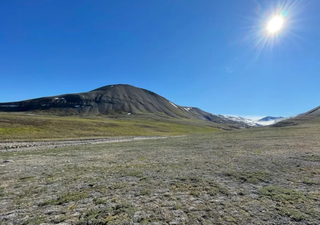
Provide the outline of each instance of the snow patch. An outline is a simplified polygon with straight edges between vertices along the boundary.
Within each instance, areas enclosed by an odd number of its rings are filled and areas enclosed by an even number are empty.
[[[177,106],[173,103],[170,101],[169,100],[170,104],[171,104],[176,108],[178,108],[178,106]]]
[[[257,121],[258,124],[262,126],[266,126],[274,124],[286,119],[293,118],[291,117],[287,118],[281,117],[283,118],[273,119],[275,120],[261,121]]]
[[[240,122],[247,124],[249,126],[260,126],[256,121],[249,119],[238,116],[226,115],[218,115],[220,114],[216,115],[219,116],[221,118],[228,119],[233,121]]]
[[[241,122],[245,123],[250,126],[266,126],[271,125],[286,119],[292,118],[295,116],[291,117],[286,117],[288,118],[283,117],[278,119],[266,121],[260,121],[258,120],[262,118],[257,117],[254,119],[244,118],[239,116],[225,115],[216,115],[222,118],[224,118],[232,120],[237,122]]]
[[[185,107],[184,110],[186,110],[188,112],[193,108],[189,107]]]

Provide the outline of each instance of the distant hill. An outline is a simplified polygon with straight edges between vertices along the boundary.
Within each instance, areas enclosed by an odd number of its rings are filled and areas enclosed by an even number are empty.
[[[266,117],[259,119],[258,122],[260,122],[273,121],[276,120],[283,119],[285,117],[278,117],[266,116]]]
[[[293,117],[287,119],[279,122],[273,125],[273,126],[278,127],[287,126],[291,126],[301,124],[312,121],[315,122],[319,123],[320,121],[320,106],[306,112]]]
[[[264,117],[256,121],[259,125],[263,126],[267,126],[272,125],[284,120],[289,119],[285,117],[277,117],[271,116],[267,116],[265,117]]]
[[[124,84],[120,84],[116,85],[109,85],[87,92],[75,94],[66,94],[55,96],[39,98],[16,102],[0,103],[0,111],[9,112],[28,112],[61,116],[127,116],[151,114],[155,116],[169,117],[185,119],[195,119],[213,122],[223,124],[229,124],[238,127],[247,127],[248,125],[244,123],[231,120],[227,118],[222,118],[194,107],[186,107],[180,106],[151,91]]]

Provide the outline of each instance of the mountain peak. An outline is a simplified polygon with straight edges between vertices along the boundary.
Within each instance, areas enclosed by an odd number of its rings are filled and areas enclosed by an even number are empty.
[[[104,91],[108,90],[112,88],[134,88],[138,89],[137,87],[127,84],[112,84],[114,85],[109,85],[103,86],[99,88],[92,90],[93,91]]]
[[[285,117],[277,117],[271,116],[267,116],[265,117],[264,117],[258,120],[258,122],[272,121],[282,119]]]
[[[86,92],[75,94],[65,94],[57,96],[46,97],[40,98],[17,102],[0,103],[0,111],[13,112],[23,112],[30,111],[34,113],[46,114],[62,116],[70,116],[74,115],[87,116],[99,116],[103,115],[107,116],[111,116],[115,115],[120,116],[133,116],[134,114],[145,115],[147,114],[153,117],[162,117],[160,118],[170,117],[184,119],[190,119],[208,121],[220,124],[229,124],[234,128],[247,126],[242,123],[237,122],[211,114],[194,107],[183,107],[176,104],[155,93],[145,89],[139,88],[126,84],[115,84],[113,85],[108,85]]]

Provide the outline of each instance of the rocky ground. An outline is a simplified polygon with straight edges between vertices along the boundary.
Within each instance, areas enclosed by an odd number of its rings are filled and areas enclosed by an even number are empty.
[[[305,125],[285,128],[261,128],[194,136],[187,136],[172,138],[86,145],[58,146],[55,148],[38,148],[28,147],[22,151],[14,151],[3,148],[0,152],[0,224],[73,224],[77,225],[86,224],[306,224],[313,225],[320,224],[320,126],[312,125]]]

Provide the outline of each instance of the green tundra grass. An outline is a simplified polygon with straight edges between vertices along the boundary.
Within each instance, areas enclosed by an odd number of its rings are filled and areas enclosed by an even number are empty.
[[[92,118],[70,117],[60,117],[33,115],[12,114],[4,113],[0,113],[0,141],[4,141],[23,140],[27,141],[36,140],[53,140],[57,139],[62,140],[70,139],[93,138],[98,138],[124,136],[172,136],[177,135],[209,133],[216,132],[221,130],[217,128],[217,124],[198,120],[183,119],[176,119],[144,117],[138,117],[130,116],[119,118],[104,118],[100,117]],[[220,126],[224,129],[224,125]]]

